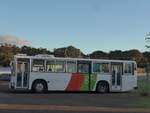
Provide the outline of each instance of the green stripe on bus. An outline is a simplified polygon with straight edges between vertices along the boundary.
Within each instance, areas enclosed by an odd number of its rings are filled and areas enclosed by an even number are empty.
[[[84,75],[84,79],[82,85],[80,89],[82,91],[89,91],[89,78],[89,74],[84,74],[83,77]],[[95,84],[96,84],[97,74],[92,74],[90,75],[91,77],[90,86],[91,90],[94,90]]]
[[[94,89],[96,82],[97,78],[97,74],[91,74],[91,81],[90,86],[91,90],[95,90]]]
[[[83,74],[84,78],[82,85],[80,89],[82,91],[88,91],[89,89],[89,74]]]

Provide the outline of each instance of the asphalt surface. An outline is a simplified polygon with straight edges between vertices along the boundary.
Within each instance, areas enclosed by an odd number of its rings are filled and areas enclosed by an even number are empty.
[[[8,87],[8,82],[4,81],[0,81],[0,113],[92,113],[98,113],[96,112],[103,113],[131,113],[131,112],[132,110],[128,112],[124,111],[127,109],[137,108],[141,108],[143,109],[143,106],[132,106],[132,102],[139,99],[139,95],[135,93],[126,92],[124,93],[117,93],[101,94],[90,92],[49,92],[45,94],[38,94],[26,91],[11,91]],[[111,112],[111,110],[102,110],[98,108],[113,108]],[[121,110],[117,111],[118,108],[123,108],[121,112]],[[135,109],[132,113],[136,113]],[[41,106],[41,109],[38,107],[39,106]],[[144,109],[147,109],[146,106]],[[17,106],[21,105],[20,106],[20,107]],[[37,106],[33,106],[34,105],[35,105]],[[97,109],[99,110],[94,110]]]
[[[84,112],[74,111],[31,111],[25,110],[27,111],[22,111],[10,110],[12,111],[8,110],[0,110],[0,113],[117,113],[115,112],[95,112],[91,111],[93,112],[89,111],[90,112],[86,111]],[[129,113],[127,112],[117,112],[120,113]],[[134,113],[136,113],[135,111]],[[133,113],[133,112],[132,111],[132,113]]]

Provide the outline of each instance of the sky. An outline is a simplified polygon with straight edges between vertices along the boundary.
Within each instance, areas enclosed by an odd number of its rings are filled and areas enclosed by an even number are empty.
[[[150,5],[150,0],[0,0],[0,35],[4,37],[5,36],[16,37],[22,40],[28,41],[32,47],[38,47],[47,48],[52,51],[55,48],[65,47],[71,45],[81,49],[85,53],[90,53],[97,50],[100,50],[108,52],[114,50],[122,50],[137,49],[141,51],[145,51],[145,45],[147,44],[145,41],[146,34],[150,33],[150,10],[149,3]]]

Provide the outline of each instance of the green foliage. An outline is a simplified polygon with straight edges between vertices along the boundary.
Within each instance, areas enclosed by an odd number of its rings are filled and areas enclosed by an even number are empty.
[[[129,60],[135,60],[137,63],[139,68],[140,67],[145,67],[147,62],[150,62],[150,52],[146,52],[142,53],[137,50],[133,49],[134,50],[123,51],[119,50],[111,51],[108,53],[98,50],[99,51],[95,51],[90,54],[86,55],[82,52],[81,53],[80,49],[73,47],[75,46],[71,46],[60,48],[55,49],[53,50],[55,51],[51,52],[45,48],[36,48],[25,46],[19,48],[19,47],[12,45],[5,44],[0,46],[0,66],[9,66],[9,64],[12,59],[13,55],[16,55],[18,53],[26,54],[32,56],[30,55],[45,54],[54,54],[54,56],[59,57],[71,57],[76,58],[80,57],[84,58],[101,59],[106,59]]]
[[[81,49],[78,49],[72,46],[67,46],[69,47],[59,48],[54,50],[54,55],[57,57],[69,57],[76,58],[81,57],[85,57],[85,55],[79,50]]]
[[[140,97],[136,100],[130,103],[129,105],[135,106],[138,107],[138,106],[141,107],[149,107],[150,105],[150,97],[146,96],[145,97],[143,96],[141,97]]]
[[[44,54],[52,54],[51,52],[46,49],[40,48],[38,48],[38,49],[25,46],[24,46],[20,48],[14,45],[10,45],[7,44],[0,46],[0,66],[3,67],[7,67],[9,66],[12,59],[14,55],[19,54],[17,53],[21,53],[29,55]]]
[[[123,54],[125,53],[119,50],[114,50],[116,51],[110,51],[109,55],[109,59],[115,59],[122,60],[127,59],[127,56],[124,56],[127,54]]]
[[[108,53],[106,53],[102,51],[96,51],[92,53],[88,56],[91,58],[96,59],[108,59],[109,57]]]
[[[20,50],[20,53],[26,54],[30,56],[40,54],[53,54],[45,48],[32,48],[27,46],[23,46]]]
[[[139,104],[145,106],[150,106],[150,98],[144,98],[140,99],[140,101],[136,104]]]
[[[150,93],[150,80],[149,79],[145,79],[143,80],[139,80],[138,83],[138,90],[142,96],[148,96]]]
[[[6,67],[4,66],[9,66],[11,59],[12,61],[12,56],[20,52],[20,49],[18,47],[9,45],[5,44],[7,45],[0,46],[0,65]]]

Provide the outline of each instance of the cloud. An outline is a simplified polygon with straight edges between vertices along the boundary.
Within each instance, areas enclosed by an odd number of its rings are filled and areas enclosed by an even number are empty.
[[[23,40],[15,36],[8,35],[2,36],[0,34],[0,44],[9,44],[18,46],[22,46],[27,45],[25,46],[30,46],[29,42],[27,40]]]

